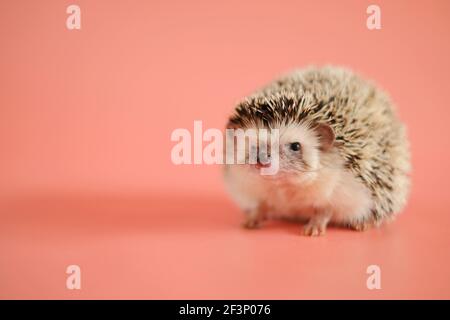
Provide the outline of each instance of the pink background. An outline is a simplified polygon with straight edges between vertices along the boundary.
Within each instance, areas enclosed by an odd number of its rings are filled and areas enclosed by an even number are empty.
[[[0,298],[414,298],[450,298],[450,233],[450,196],[450,149],[448,136],[450,80],[450,1],[376,1],[382,12],[382,30],[370,31],[366,28],[366,9],[373,1],[81,1],[82,30],[66,29],[66,8],[72,1],[16,1],[0,1]],[[413,187],[408,207],[394,224],[364,233],[330,229],[326,237],[312,239],[299,236],[300,226],[273,222],[265,228],[252,232],[239,229],[240,213],[224,192],[220,167],[203,165],[174,166],[170,159],[170,133],[177,128],[193,128],[193,120],[202,120],[205,128],[222,128],[236,101],[285,71],[313,64],[345,65],[376,81],[390,93],[409,129],[413,158]],[[81,265],[83,290],[67,291],[65,268],[71,264]],[[369,291],[366,287],[366,267],[372,263],[382,267],[382,290]]]

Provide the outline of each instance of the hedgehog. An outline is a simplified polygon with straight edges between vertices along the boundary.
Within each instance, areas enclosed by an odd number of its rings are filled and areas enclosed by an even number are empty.
[[[272,161],[273,150],[266,149],[265,155],[258,151],[256,164],[249,161],[225,164],[224,173],[225,183],[231,196],[242,210],[245,217],[243,226],[247,228],[257,228],[267,219],[287,218],[303,222],[303,234],[307,236],[324,235],[328,224],[360,231],[379,226],[385,222],[393,220],[406,204],[410,186],[410,154],[405,125],[399,120],[395,108],[387,94],[370,81],[365,80],[345,67],[323,66],[297,70],[282,76],[238,103],[226,126],[227,131],[239,129],[273,132],[275,128],[279,132],[277,148],[278,170],[274,175],[262,175],[260,170]],[[231,144],[234,151],[248,151],[248,142],[242,146]],[[226,138],[236,141],[236,136],[231,135]]]

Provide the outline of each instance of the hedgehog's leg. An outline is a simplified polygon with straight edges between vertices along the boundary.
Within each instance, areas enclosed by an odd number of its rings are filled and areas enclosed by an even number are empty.
[[[365,231],[369,229],[374,227],[378,227],[382,224],[382,220],[378,219],[368,218],[366,218],[362,220],[353,221],[348,224],[349,225],[347,226],[356,231]]]
[[[264,203],[260,203],[256,208],[249,210],[246,211],[245,214],[246,215],[245,220],[242,225],[243,227],[248,229],[252,229],[260,227],[262,221],[266,220],[267,218],[267,207]]]
[[[386,216],[384,219],[379,214],[378,216],[374,210],[371,210],[371,215],[367,216],[365,216],[356,220],[351,221],[346,225],[352,229],[358,231],[365,231],[370,228],[374,227],[378,227],[382,224],[383,220],[388,220]]]
[[[373,223],[367,220],[363,220],[361,221],[353,222],[349,224],[349,227],[354,230],[357,231],[365,231],[370,228],[373,224]]]
[[[326,229],[327,225],[330,220],[332,216],[332,215],[331,211],[326,209],[327,210],[316,211],[315,215],[312,217],[310,219],[303,229],[303,234],[307,236],[320,236],[325,234]]]

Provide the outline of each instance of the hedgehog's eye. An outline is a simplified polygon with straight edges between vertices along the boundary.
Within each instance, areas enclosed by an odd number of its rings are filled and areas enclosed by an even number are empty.
[[[290,144],[290,149],[293,151],[300,151],[301,149],[301,144],[299,142],[295,142]]]

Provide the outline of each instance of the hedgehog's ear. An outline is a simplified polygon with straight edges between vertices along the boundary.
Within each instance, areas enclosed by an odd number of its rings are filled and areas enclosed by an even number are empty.
[[[320,150],[324,151],[328,151],[334,145],[335,141],[335,135],[333,129],[328,124],[320,123],[315,127],[315,130],[319,137],[320,141]]]

